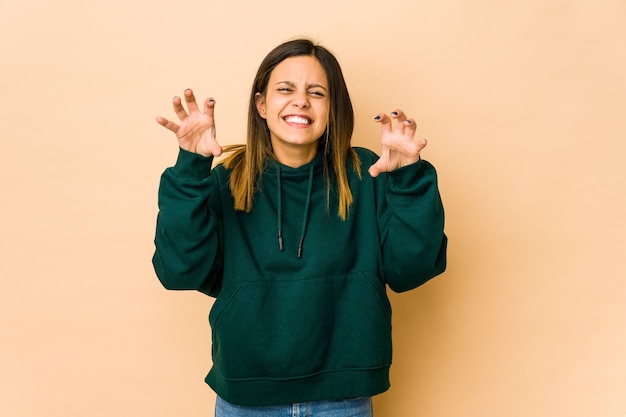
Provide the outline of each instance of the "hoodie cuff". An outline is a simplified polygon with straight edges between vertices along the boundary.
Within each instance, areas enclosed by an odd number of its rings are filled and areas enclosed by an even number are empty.
[[[402,189],[407,188],[415,184],[424,173],[425,170],[431,167],[430,163],[422,159],[421,159],[416,162],[397,169],[388,173],[389,177],[393,181],[393,185]]]
[[[202,180],[210,176],[214,157],[210,156],[208,157],[179,148],[179,151],[176,163],[172,169],[173,172],[177,177],[194,179],[198,180]]]

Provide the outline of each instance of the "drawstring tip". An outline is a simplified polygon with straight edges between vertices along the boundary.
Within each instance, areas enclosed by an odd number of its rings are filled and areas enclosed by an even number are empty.
[[[301,238],[299,243],[297,257],[300,258],[302,257],[303,247],[303,243],[304,239],[302,238]]]
[[[283,241],[282,232],[283,231],[279,230],[278,235],[278,243],[280,251],[283,251],[284,249]]]

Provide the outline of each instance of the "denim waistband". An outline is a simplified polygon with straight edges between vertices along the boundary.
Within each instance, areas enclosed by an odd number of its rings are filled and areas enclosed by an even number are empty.
[[[218,396],[216,402],[215,417],[344,417],[348,416],[353,417],[373,417],[372,404],[371,397],[348,398],[335,400],[268,406],[253,407],[230,404]]]

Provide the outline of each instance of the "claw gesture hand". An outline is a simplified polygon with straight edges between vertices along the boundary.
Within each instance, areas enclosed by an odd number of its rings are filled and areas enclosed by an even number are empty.
[[[381,138],[381,157],[375,164],[370,167],[369,172],[374,178],[382,172],[390,172],[398,168],[417,162],[420,158],[420,152],[427,144],[425,138],[415,143],[414,138],[416,131],[416,125],[415,121],[409,118],[400,110],[395,110],[390,116],[383,114],[376,116],[375,120],[381,124],[382,135]],[[392,125],[392,120],[396,121],[395,130]]]
[[[180,121],[179,124],[159,116],[156,119],[159,124],[176,134],[180,147],[185,150],[205,156],[218,156],[222,154],[222,149],[215,138],[215,133],[214,110],[215,102],[212,98],[204,101],[204,110],[200,112],[194,95],[191,89],[184,90],[184,98],[188,109],[188,113],[184,108],[180,97],[174,97],[173,102],[173,107],[176,114]]]

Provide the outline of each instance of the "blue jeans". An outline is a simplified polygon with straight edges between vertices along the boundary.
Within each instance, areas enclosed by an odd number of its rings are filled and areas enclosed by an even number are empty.
[[[370,397],[344,399],[340,400],[290,404],[274,406],[269,406],[251,407],[234,405],[227,402],[218,396],[216,402],[215,417],[373,417],[372,402]]]

